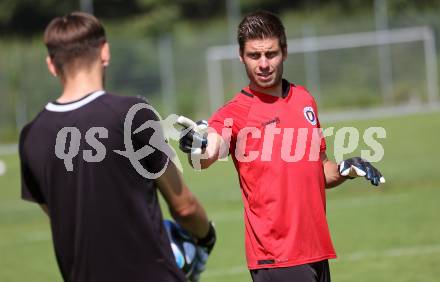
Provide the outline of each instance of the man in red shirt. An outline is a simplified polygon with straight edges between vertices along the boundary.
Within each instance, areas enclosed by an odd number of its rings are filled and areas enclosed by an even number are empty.
[[[197,159],[202,169],[207,168],[218,159],[231,154],[235,166],[238,172],[244,206],[246,257],[253,281],[330,281],[328,260],[336,257],[330,236],[326,218],[326,207],[325,188],[335,187],[349,178],[364,176],[375,185],[385,181],[379,171],[366,161],[359,158],[353,158],[346,160],[339,165],[327,159],[325,142],[320,129],[317,107],[314,99],[305,88],[290,83],[282,78],[284,61],[287,57],[287,43],[283,25],[278,17],[268,12],[256,12],[245,17],[238,27],[238,40],[240,48],[240,60],[245,66],[251,84],[240,91],[234,98],[213,114],[209,121],[209,126],[215,133],[207,136],[200,133],[200,129],[207,125],[202,122],[191,128],[180,140],[180,148],[189,155],[194,166]],[[194,154],[197,150],[204,153],[198,156]],[[191,125],[180,119],[181,124]]]

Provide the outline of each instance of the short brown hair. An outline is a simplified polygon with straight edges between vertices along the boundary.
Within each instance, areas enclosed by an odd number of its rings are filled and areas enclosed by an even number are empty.
[[[243,54],[244,46],[247,40],[259,39],[272,38],[278,38],[280,47],[283,51],[287,47],[285,31],[284,27],[279,17],[272,13],[265,11],[259,11],[249,14],[243,19],[239,25],[238,30],[238,35],[237,37],[240,49],[240,54]]]
[[[45,30],[44,37],[44,42],[47,48],[49,55],[53,62],[58,72],[63,76],[67,67],[76,64],[87,65],[96,60],[99,55],[100,48],[106,41],[105,31],[99,20],[92,15],[81,12],[73,12],[64,16],[54,18],[48,25]]]

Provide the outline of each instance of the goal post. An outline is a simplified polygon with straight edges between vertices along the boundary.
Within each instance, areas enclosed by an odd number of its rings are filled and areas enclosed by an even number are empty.
[[[376,31],[335,35],[312,37],[308,37],[297,39],[292,39],[287,41],[289,54],[304,54],[317,52],[352,48],[381,46],[402,43],[419,42],[423,42],[424,61],[426,72],[427,106],[437,106],[439,101],[438,79],[437,56],[434,31],[429,27],[424,26],[422,27],[416,27]],[[209,106],[212,113],[214,111],[224,103],[225,99],[223,74],[221,65],[223,61],[238,59],[238,45],[225,45],[223,46],[214,46],[208,49],[206,53],[207,71],[209,98]],[[383,93],[384,97],[387,94]]]

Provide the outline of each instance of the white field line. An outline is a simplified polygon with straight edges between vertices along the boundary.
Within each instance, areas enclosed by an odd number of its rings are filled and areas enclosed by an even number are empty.
[[[0,144],[0,156],[9,155],[10,155],[18,153],[18,145],[16,144]]]
[[[5,239],[0,237],[0,247],[7,247],[15,245],[19,245],[31,243],[42,242],[46,242],[51,240],[52,239],[51,235],[50,230],[38,230],[30,232],[17,237],[12,240],[9,240],[5,241]]]
[[[28,243],[39,242],[50,241],[52,237],[50,231],[46,231],[40,230],[42,231],[36,231],[28,233],[27,234],[23,236],[23,240]]]
[[[0,203],[0,214],[7,213],[11,213],[27,211],[37,210],[41,211],[37,205],[32,203],[28,203],[23,201],[17,202],[19,201],[8,201],[10,202],[6,202]]]
[[[410,195],[404,194],[397,195],[394,195],[362,197],[355,197],[343,199],[332,200],[327,202],[327,208],[329,213],[335,212],[339,210],[343,210],[349,208],[361,208],[371,206],[396,204],[405,202],[411,200]],[[0,214],[6,213],[25,212],[34,210],[38,210],[38,207],[31,203],[23,203],[15,201],[6,202],[0,203]],[[229,211],[214,212],[210,214],[211,218],[216,222],[228,222],[243,221],[243,212],[241,208]]]
[[[410,256],[425,255],[429,254],[440,253],[440,244],[435,245],[423,245],[413,246],[398,248],[393,248],[380,251],[358,252],[346,255],[342,255],[338,260],[343,261],[358,261],[366,259],[377,258],[388,258]],[[221,269],[214,269],[209,271],[202,276],[206,277],[221,277],[234,275],[239,274],[247,273],[249,271],[246,267],[242,266],[240,267],[236,267]]]
[[[359,252],[350,254],[346,256],[341,256],[341,260],[357,261],[369,258],[385,258],[394,257],[411,256],[438,253],[440,252],[440,244],[436,245],[423,245],[401,248],[389,249],[378,252]]]
[[[421,245],[397,248],[392,248],[379,251],[356,252],[351,254],[343,255],[339,256],[338,261],[358,261],[375,258],[389,258],[424,255],[440,253],[440,244],[435,245]],[[248,269],[244,266],[208,270],[203,276],[208,278],[211,277],[223,277],[247,273]],[[29,243],[44,242],[52,240],[50,232],[41,230],[42,231],[35,231],[24,235],[21,239],[14,242],[16,244]],[[0,243],[0,247],[10,245],[12,244],[4,244]]]

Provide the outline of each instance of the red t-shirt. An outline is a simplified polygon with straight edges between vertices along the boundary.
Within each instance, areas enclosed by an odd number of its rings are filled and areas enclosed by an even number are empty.
[[[336,257],[330,236],[326,216],[325,180],[322,163],[318,154],[326,150],[325,141],[322,135],[317,115],[317,107],[313,98],[305,88],[291,84],[283,79],[284,91],[283,97],[276,97],[253,91],[247,87],[214,114],[209,121],[210,127],[215,129],[227,142],[230,138],[229,151],[238,172],[244,206],[245,236],[247,262],[250,269],[285,267],[308,263]]]

